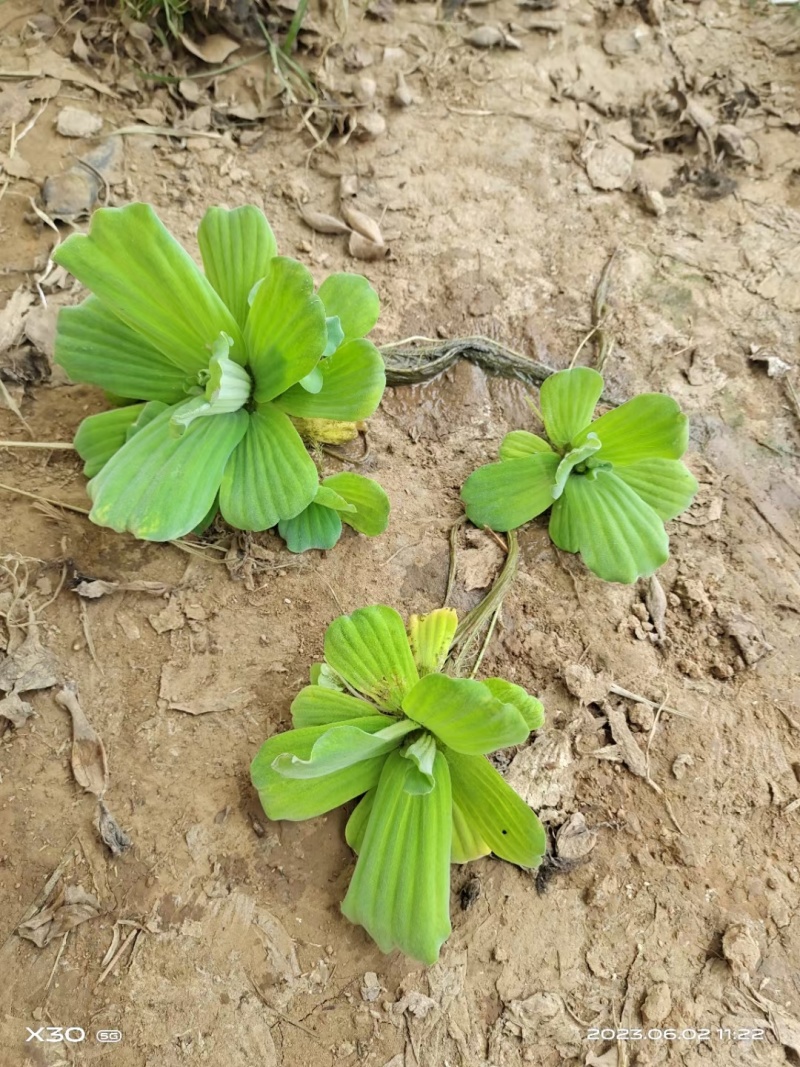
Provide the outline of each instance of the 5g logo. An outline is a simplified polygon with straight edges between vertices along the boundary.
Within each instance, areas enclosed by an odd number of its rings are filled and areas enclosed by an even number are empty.
[[[59,1027],[52,1027],[40,1028],[36,1030],[26,1027],[29,1036],[26,1039],[26,1043],[35,1040],[48,1043],[57,1043],[61,1042],[76,1043],[82,1042],[85,1038],[85,1031],[79,1027],[70,1027],[66,1029]],[[42,1036],[43,1033],[50,1036]]]

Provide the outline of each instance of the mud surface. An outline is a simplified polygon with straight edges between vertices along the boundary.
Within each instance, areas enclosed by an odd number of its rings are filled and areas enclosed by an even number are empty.
[[[268,824],[249,785],[248,763],[264,738],[289,724],[289,704],[321,652],[324,628],[339,612],[386,600],[406,615],[441,605],[461,482],[512,427],[533,427],[522,385],[490,379],[464,362],[433,383],[389,390],[371,423],[364,472],[379,478],[393,501],[391,529],[374,541],[347,532],[334,552],[292,558],[270,533],[195,555],[118,536],[44,500],[87,506],[79,463],[70,451],[0,449],[3,483],[37,495],[38,502],[0,489],[0,590],[24,590],[59,685],[25,694],[34,714],[0,739],[0,1061],[4,1066],[111,1063],[124,1067],[319,1065],[521,1067],[796,1063],[800,1050],[800,531],[800,415],[793,397],[800,303],[800,70],[790,27],[779,12],[713,0],[627,6],[571,0],[544,12],[499,2],[447,11],[426,3],[351,7],[344,41],[307,61],[350,108],[343,135],[296,108],[281,113],[261,56],[213,79],[143,80],[159,49],[130,27],[115,38],[94,8],[54,9],[8,0],[0,14],[0,301],[0,370],[16,414],[0,407],[0,439],[69,442],[81,419],[105,404],[99,391],[67,384],[50,360],[55,310],[82,297],[49,263],[55,214],[84,227],[74,197],[115,204],[148,199],[187,246],[208,205],[256,203],[268,213],[282,250],[305,261],[319,279],[338,268],[366,272],[384,300],[376,341],[481,334],[563,368],[591,328],[591,296],[613,251],[607,387],[620,400],[644,389],[669,391],[692,417],[691,467],[702,485],[695,505],[670,527],[672,558],[658,575],[668,602],[661,641],[646,604],[647,587],[606,586],[552,547],[541,521],[521,533],[521,565],[481,671],[508,677],[542,696],[548,721],[531,746],[509,753],[503,770],[552,830],[555,860],[538,879],[492,859],[452,869],[454,935],[431,970],[381,952],[338,913],[354,861],[343,839],[344,810],[304,824]],[[96,802],[72,776],[70,715],[54,698],[65,679],[76,682],[82,707],[108,751],[107,809],[134,844],[118,858],[98,839]],[[296,206],[338,215],[341,177],[381,228],[390,256],[367,262],[350,257],[346,237],[313,233]],[[502,563],[502,549],[475,530],[461,535],[454,606],[469,609]],[[68,886],[85,921],[39,946],[14,931],[39,908],[53,871],[60,871],[49,904]],[[82,599],[70,588],[74,576],[161,586]],[[65,107],[96,117],[85,137],[65,137],[56,126]],[[28,1028],[83,1027],[86,1042],[27,1041]],[[522,47],[478,49],[464,39],[487,23]],[[93,152],[91,167],[43,199],[41,187]],[[97,1043],[96,1031],[121,1029],[121,1043]],[[612,684],[652,701],[650,706],[610,692]],[[398,71],[413,100],[398,107]],[[325,474],[343,465],[325,455]]]

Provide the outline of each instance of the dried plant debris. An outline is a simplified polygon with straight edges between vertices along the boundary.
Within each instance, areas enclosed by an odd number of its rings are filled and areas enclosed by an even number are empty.
[[[658,644],[663,644],[666,639],[666,621],[667,600],[665,592],[659,580],[656,575],[652,575],[649,580],[645,598],[645,604],[655,629]]]
[[[130,837],[119,825],[103,801],[100,799],[95,826],[101,840],[115,857],[122,855],[131,847],[132,841]]]
[[[40,643],[39,628],[34,607],[28,593],[28,576],[27,562],[16,556],[0,557],[0,617],[4,620],[7,633],[5,653],[0,652],[0,692],[19,694],[34,690],[48,688],[56,684],[58,676],[58,666],[56,657]]]
[[[334,216],[314,210],[305,205],[298,203],[297,206],[301,219],[315,232],[328,235],[348,235],[352,229],[344,222]]]
[[[585,859],[594,848],[597,842],[597,832],[589,827],[582,813],[576,812],[569,816],[558,830],[555,837],[556,855],[563,863],[576,864]]]
[[[13,692],[0,701],[0,718],[4,718],[8,722],[16,729],[22,726],[33,714],[33,710],[30,704],[23,701],[17,693]]]
[[[78,700],[76,685],[69,683],[56,694],[56,701],[71,714],[73,739],[72,746],[71,763],[75,779],[80,786],[100,798],[104,795],[108,786],[109,776],[105,746],[88,720]]]
[[[743,659],[748,666],[752,666],[775,649],[766,639],[763,631],[753,619],[741,612],[733,612],[725,622],[727,633],[732,637],[739,649]]]
[[[484,25],[475,28],[466,35],[464,41],[476,48],[485,49],[500,48],[520,50],[522,46],[520,42],[500,28],[489,25]]]
[[[31,941],[41,949],[54,940],[61,937],[82,923],[100,915],[100,903],[97,897],[86,891],[79,885],[69,885],[60,890],[52,904],[46,904],[35,915],[21,923],[17,930],[19,936]]]
[[[136,580],[129,582],[111,581],[77,576],[72,587],[72,591],[84,599],[98,599],[119,592],[141,592],[158,597],[164,597],[172,591],[173,587],[165,583],[145,580]]]

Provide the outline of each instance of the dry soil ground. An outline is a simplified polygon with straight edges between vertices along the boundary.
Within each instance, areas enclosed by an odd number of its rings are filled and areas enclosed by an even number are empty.
[[[263,738],[287,725],[290,701],[320,653],[325,625],[341,611],[385,600],[407,615],[442,604],[460,483],[512,427],[532,425],[522,386],[488,378],[466,362],[429,384],[390,390],[370,425],[366,470],[381,479],[394,504],[390,531],[373,541],[349,533],[332,553],[291,557],[271,534],[199,556],[118,536],[73,513],[2,490],[0,602],[8,612],[14,583],[32,607],[57,686],[27,695],[35,714],[0,741],[0,1063],[146,1065],[444,1067],[795,1063],[800,1052],[800,531],[800,415],[790,389],[796,361],[800,296],[800,60],[780,11],[727,0],[650,0],[637,6],[573,0],[542,12],[504,0],[452,11],[429,3],[350,7],[344,42],[309,60],[349,112],[320,147],[321,113],[284,112],[264,79],[265,55],[213,79],[208,72],[254,54],[254,44],[217,63],[161,57],[158,42],[87,5],[60,8],[9,0],[0,7],[0,304],[0,368],[31,434],[9,409],[0,410],[0,438],[69,442],[82,417],[104,405],[100,392],[67,383],[49,361],[56,308],[82,296],[60,271],[47,270],[59,195],[150,201],[188,246],[207,205],[257,203],[269,215],[283,248],[322,277],[332,269],[364,270],[384,299],[377,340],[483,333],[561,368],[590,329],[592,293],[613,250],[608,387],[620,399],[647,388],[676,395],[692,418],[691,466],[702,484],[695,506],[670,528],[673,556],[659,576],[667,596],[666,639],[657,643],[642,587],[606,586],[553,549],[539,521],[521,533],[521,567],[483,666],[541,694],[549,718],[533,744],[509,755],[505,773],[551,828],[584,826],[540,879],[490,859],[452,870],[454,935],[431,970],[381,952],[337,910],[354,862],[343,840],[344,811],[305,824],[268,824],[249,785],[248,764]],[[133,845],[116,859],[98,839],[95,801],[73,779],[69,714],[53,697],[68,678],[106,746],[111,776],[105,802]],[[73,452],[2,449],[3,485],[84,507],[84,480]],[[364,263],[349,257],[345,239],[311,232],[296,205],[336,214],[341,175],[363,210],[380,220],[392,256]],[[455,606],[472,606],[503,559],[496,544],[476,530],[461,537]],[[50,905],[68,888],[85,921],[40,947],[14,933],[52,886]],[[71,588],[73,576],[162,583],[160,595],[127,590],[84,601]],[[479,49],[464,39],[482,24],[503,28],[520,47]],[[77,140],[56,132],[57,117],[68,106],[97,117]],[[91,151],[107,143],[75,187],[41,189]],[[85,1042],[27,1041],[29,1030],[83,1027]],[[671,713],[607,693],[611,682],[676,711]],[[163,83],[142,78],[141,69],[207,76]],[[394,103],[400,71],[414,100]],[[119,1028],[115,1046],[96,1042],[96,1031]]]

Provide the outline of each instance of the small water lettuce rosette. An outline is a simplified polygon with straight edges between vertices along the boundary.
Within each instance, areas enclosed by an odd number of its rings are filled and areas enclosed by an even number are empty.
[[[341,910],[353,923],[362,925],[385,953],[397,948],[421,962],[434,963],[450,931],[450,862],[465,863],[490,853],[525,868],[537,867],[545,851],[545,834],[536,815],[491,765],[486,755],[507,746],[522,744],[544,721],[543,705],[519,686],[495,677],[481,682],[442,674],[457,629],[457,615],[451,608],[411,617],[408,632],[400,615],[390,607],[372,605],[336,619],[324,634],[324,662],[311,669],[311,684],[300,691],[291,708],[295,728],[267,739],[252,763],[251,777],[268,818],[304,821],[361,796],[346,825],[346,840],[359,857]]]
[[[518,527],[551,508],[549,534],[556,547],[580,555],[588,568],[603,580],[629,584],[656,571],[669,558],[669,541],[664,524],[688,508],[699,486],[681,459],[688,447],[688,420],[675,400],[661,393],[642,394],[591,421],[604,384],[601,374],[589,368],[580,367],[551,374],[540,387],[540,407],[547,440],[523,430],[511,431],[500,446],[500,462],[478,468],[464,483],[461,494],[468,518],[475,524],[503,532]]]
[[[119,406],[83,420],[74,443],[85,464],[93,522],[143,539],[163,542],[207,526],[218,512],[235,528],[257,532],[276,526],[292,551],[333,547],[345,522],[366,535],[381,533],[388,523],[388,498],[375,481],[347,471],[321,481],[297,427],[355,423],[374,413],[385,389],[385,370],[379,351],[365,337],[378,320],[379,298],[363,276],[332,274],[315,293],[312,275],[299,261],[277,255],[276,239],[263,213],[252,205],[229,210],[213,206],[203,218],[197,234],[205,274],[165,228],[147,203],[96,211],[88,235],[73,234],[53,254],[92,294],[82,304],[60,311],[54,356],[73,381],[93,384],[107,391]]]

